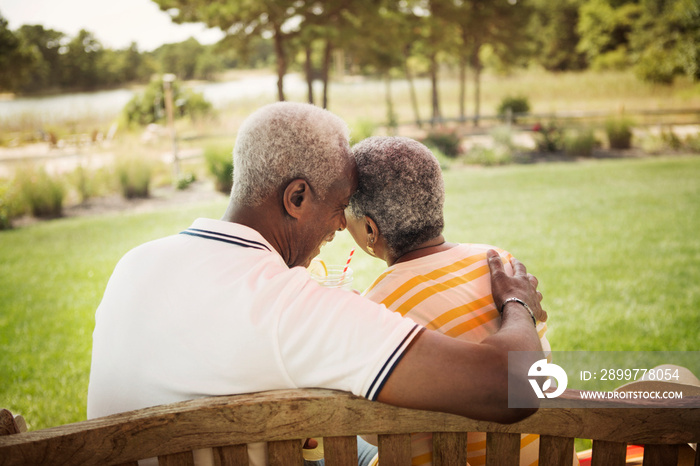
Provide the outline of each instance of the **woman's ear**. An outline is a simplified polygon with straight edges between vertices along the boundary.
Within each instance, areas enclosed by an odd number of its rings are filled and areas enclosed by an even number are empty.
[[[283,194],[283,204],[286,212],[293,218],[300,218],[309,203],[310,188],[307,182],[302,179],[294,179],[286,187]]]
[[[379,229],[373,219],[369,216],[365,216],[365,228],[367,236],[368,243],[372,244],[376,243],[380,233]]]

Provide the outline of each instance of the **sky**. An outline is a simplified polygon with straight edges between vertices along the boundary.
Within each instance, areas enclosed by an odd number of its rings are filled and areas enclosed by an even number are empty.
[[[151,51],[163,44],[183,41],[194,36],[200,43],[209,44],[216,42],[223,36],[219,29],[207,29],[204,24],[196,23],[178,25],[172,22],[168,14],[160,10],[157,4],[151,0],[0,0],[0,15],[8,21],[9,27],[13,31],[26,24],[41,24],[47,29],[53,29],[73,37],[82,29],[89,31],[107,48],[118,49],[128,48],[132,41],[136,42],[140,51]]]

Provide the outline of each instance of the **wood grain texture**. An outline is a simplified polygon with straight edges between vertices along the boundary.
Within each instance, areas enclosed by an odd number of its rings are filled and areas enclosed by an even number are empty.
[[[467,432],[437,432],[433,434],[433,466],[465,466],[467,463]]]
[[[574,453],[574,438],[558,437],[545,435],[540,437],[539,452],[539,466],[554,466],[571,465]]]
[[[367,400],[347,393],[320,389],[301,389],[205,398],[144,409],[37,431],[0,436],[0,465],[24,465],[47,464],[82,465],[123,464],[139,459],[167,455],[200,448],[209,448],[264,441],[293,440],[315,437],[340,437],[360,434],[407,434],[415,432],[471,432],[532,433],[557,437],[585,438],[610,442],[642,444],[671,444],[694,443],[700,441],[700,398],[667,401],[668,408],[643,408],[618,402],[612,405],[604,400],[586,403],[586,409],[551,407],[548,398],[538,412],[523,421],[508,425],[474,420],[455,415],[399,408]],[[559,398],[576,399],[578,393],[566,393]]]
[[[214,448],[213,450],[214,466],[248,466],[249,463],[246,444],[242,444],[240,445],[223,446]]]
[[[326,466],[356,466],[358,462],[357,440],[357,436],[345,436],[341,437],[324,437],[324,457]]]
[[[678,445],[668,445],[648,444],[644,446],[644,451],[643,466],[655,466],[676,465],[678,461]]]
[[[302,443],[300,439],[294,439],[290,440],[280,440],[268,443],[268,464],[271,466],[303,466]]]
[[[627,445],[623,443],[600,440],[594,440],[592,446],[591,466],[624,466],[626,462],[626,451]]]
[[[520,434],[506,433],[488,432],[486,442],[486,466],[498,466],[510,464],[519,464],[520,446]]]
[[[378,442],[378,449],[380,461],[383,466],[405,466],[411,464],[411,446],[409,434],[394,434],[388,435],[379,435]]]
[[[167,455],[163,455],[158,457],[158,462],[159,466],[194,466],[194,459],[193,454],[190,450],[186,452],[176,453]]]

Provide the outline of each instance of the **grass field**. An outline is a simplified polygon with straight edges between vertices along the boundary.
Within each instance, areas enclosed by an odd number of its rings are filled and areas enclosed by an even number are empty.
[[[490,243],[507,249],[523,261],[540,280],[550,318],[549,340],[555,350],[631,350],[700,351],[700,209],[700,157],[675,157],[516,166],[484,169],[454,167],[445,172],[448,200],[446,208],[446,236],[450,241]],[[0,406],[25,415],[32,430],[84,419],[94,313],[114,265],[127,250],[145,241],[181,231],[197,216],[220,218],[225,206],[224,200],[146,213],[55,220],[0,233]],[[383,264],[358,250],[353,259],[356,289],[363,289],[383,268]],[[345,232],[323,249],[321,257],[329,263],[343,263],[354,243]]]

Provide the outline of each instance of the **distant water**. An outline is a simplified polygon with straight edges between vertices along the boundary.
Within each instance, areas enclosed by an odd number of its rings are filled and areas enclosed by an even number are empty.
[[[38,115],[48,120],[73,116],[80,117],[88,116],[101,117],[109,117],[116,116],[134,95],[135,91],[127,89],[119,89],[106,91],[73,93],[39,97],[24,97],[11,100],[0,100],[0,121],[20,117],[27,114]],[[191,87],[200,93],[217,108],[223,107],[242,98],[268,97],[275,98],[277,94],[277,77],[273,75],[259,75],[236,80],[223,82],[203,83]],[[305,92],[306,84],[300,75],[290,74],[285,76],[284,83],[285,93],[293,94]]]

